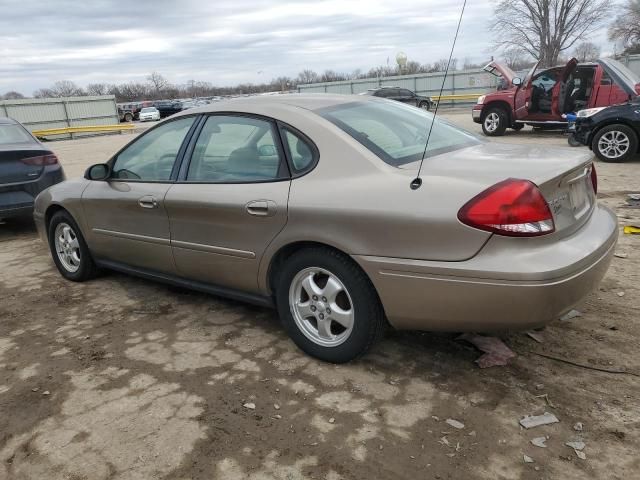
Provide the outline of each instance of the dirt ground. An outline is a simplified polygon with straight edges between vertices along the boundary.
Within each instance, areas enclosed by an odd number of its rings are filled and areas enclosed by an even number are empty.
[[[321,363],[302,354],[286,337],[274,312],[109,272],[89,283],[76,284],[62,280],[30,222],[7,222],[0,227],[0,479],[291,479],[623,479],[640,478],[640,323],[640,236],[621,235],[616,257],[600,288],[577,307],[583,315],[568,321],[556,321],[541,332],[542,344],[521,333],[506,333],[501,337],[518,355],[509,366],[479,369],[474,362],[480,353],[451,334],[393,332],[368,355],[353,364],[338,366]],[[640,190],[640,159],[623,165],[598,163],[601,201],[616,209],[622,224],[640,224],[640,211],[621,207],[626,193]],[[70,177],[80,175],[89,164],[104,161],[132,135],[121,135],[52,143]],[[566,145],[565,136],[526,130],[497,141]],[[553,412],[561,422],[524,431],[517,423],[524,415]],[[445,115],[476,133],[467,111]],[[587,366],[626,373],[607,373],[541,357],[538,352]],[[586,459],[580,459],[565,441],[584,440]],[[547,435],[546,449],[532,445],[529,440]],[[455,429],[444,422],[448,419],[460,420],[465,428]],[[573,430],[577,422],[583,423],[583,431]]]

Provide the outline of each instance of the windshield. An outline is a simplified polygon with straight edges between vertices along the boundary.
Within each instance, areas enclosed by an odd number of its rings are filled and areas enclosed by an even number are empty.
[[[434,119],[433,113],[397,102],[385,100],[375,100],[368,102],[354,102],[321,109],[316,112],[339,127],[390,165],[399,166],[416,161],[422,158],[429,129]],[[481,143],[475,136],[456,127],[437,117],[433,126],[426,156],[433,156]]]
[[[29,143],[34,143],[34,139],[21,126],[14,124],[6,124],[4,125],[0,125],[0,145],[16,144]]]

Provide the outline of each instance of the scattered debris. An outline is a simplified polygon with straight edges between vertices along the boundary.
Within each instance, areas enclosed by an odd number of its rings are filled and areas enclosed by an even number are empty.
[[[555,408],[555,407],[549,398],[548,394],[544,393],[546,394],[538,395],[533,396],[536,398],[544,398],[549,407]]]
[[[439,421],[439,417],[434,415],[432,415],[431,418],[436,421]]]
[[[443,444],[447,446],[450,446],[450,444],[446,436],[444,436],[440,439],[439,443]]]
[[[503,343],[501,339],[494,337],[485,336],[473,334],[464,334],[458,337],[458,340],[464,340],[472,344],[485,353],[475,361],[481,368],[486,368],[494,366],[502,366],[507,365],[510,359],[516,357],[516,354]]]
[[[572,361],[564,358],[538,352],[531,351],[528,353],[552,360],[558,361],[564,363],[574,366],[591,370],[614,374],[623,374],[635,376],[640,378],[640,373],[635,372],[626,370],[624,367],[619,369],[611,369],[599,367],[594,366]]]
[[[531,443],[535,446],[541,448],[547,448],[546,442],[548,439],[548,437],[538,437],[531,439]]]
[[[623,291],[619,292],[617,292],[617,294],[619,297],[623,297],[625,294],[625,292]]]
[[[331,417],[329,420],[330,425],[331,424],[335,423],[335,418]]]
[[[585,447],[586,446],[584,442],[579,440],[574,440],[576,441],[570,441],[565,443],[565,445],[575,450],[582,451]]]
[[[618,258],[625,259],[629,256],[628,255],[627,253],[615,253],[614,256]]]
[[[544,384],[536,384],[535,387],[537,390],[541,390],[544,389]]]
[[[583,431],[583,424],[580,422],[576,422],[578,423],[574,424],[573,429],[576,431]]]
[[[527,429],[559,422],[558,418],[553,414],[546,411],[543,415],[533,416],[527,416],[520,420],[520,425]]]
[[[472,431],[467,435],[474,437],[476,436],[476,431],[474,430]]]
[[[523,454],[523,459],[525,463],[534,463],[534,459],[531,457],[525,454],[524,456]]]
[[[274,404],[274,408],[275,410],[279,410],[280,409],[280,405],[276,404]]]
[[[529,330],[531,331],[527,331],[526,334],[528,336],[534,340],[539,343],[543,343],[544,340],[541,334],[542,333],[537,332],[533,330]]]
[[[576,450],[574,450],[574,451],[578,457],[579,458],[582,460],[586,460],[586,454],[584,452]]]
[[[583,314],[579,311],[575,309],[571,310],[560,318],[560,321],[566,321],[570,320],[574,318],[581,317],[582,315]]]
[[[253,403],[248,402],[248,403],[243,404],[243,408],[244,407],[248,409],[254,410],[256,407],[257,406]]]
[[[282,418],[282,416],[278,414],[275,415],[271,418],[277,419],[278,419],[278,420]]]
[[[37,387],[33,388],[32,387],[32,392],[38,392],[39,390],[39,388]]]
[[[47,396],[51,395],[50,394],[50,391],[47,390],[47,391],[42,392],[42,395]]]
[[[464,429],[465,425],[462,423],[456,420],[452,419],[448,419],[444,422],[446,423],[450,426],[457,429]]]

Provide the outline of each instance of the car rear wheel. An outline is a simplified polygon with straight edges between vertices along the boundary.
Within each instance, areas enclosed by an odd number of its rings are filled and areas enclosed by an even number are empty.
[[[504,109],[496,107],[493,107],[488,110],[485,115],[482,122],[482,129],[484,134],[488,136],[500,136],[504,134],[506,130],[508,122],[508,116]]]
[[[127,122],[132,122],[133,120],[133,115],[129,113],[127,113],[126,115],[125,113],[124,120]]]
[[[431,106],[430,102],[424,101],[419,103],[419,108],[421,108],[428,111],[430,110]]]
[[[76,223],[71,216],[65,211],[59,211],[53,215],[48,228],[48,236],[51,253],[55,264],[62,276],[67,279],[73,281],[80,282],[88,280],[96,276],[98,270],[94,262],[84,239]]]
[[[592,141],[592,150],[601,161],[608,162],[623,162],[634,156],[638,151],[638,138],[634,131],[626,125],[614,124],[605,127],[598,131]]]
[[[347,257],[333,250],[325,248],[312,248],[296,252],[288,259],[278,277],[276,292],[276,301],[280,317],[286,330],[296,345],[308,354],[322,360],[334,363],[348,362],[364,354],[384,333],[386,322],[381,304],[373,285],[363,271]]]

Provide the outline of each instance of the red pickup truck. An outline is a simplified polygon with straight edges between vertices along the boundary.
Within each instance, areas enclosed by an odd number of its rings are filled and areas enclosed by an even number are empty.
[[[518,131],[526,125],[547,128],[566,128],[567,122],[561,115],[583,109],[619,104],[640,95],[640,78],[621,63],[612,59],[600,59],[593,63],[580,64],[573,57],[567,64],[539,71],[537,63],[522,80],[508,67],[497,62],[491,62],[483,69],[499,78],[497,91],[480,97],[472,112],[473,121],[481,124],[484,134],[490,136],[502,136],[508,127]]]

